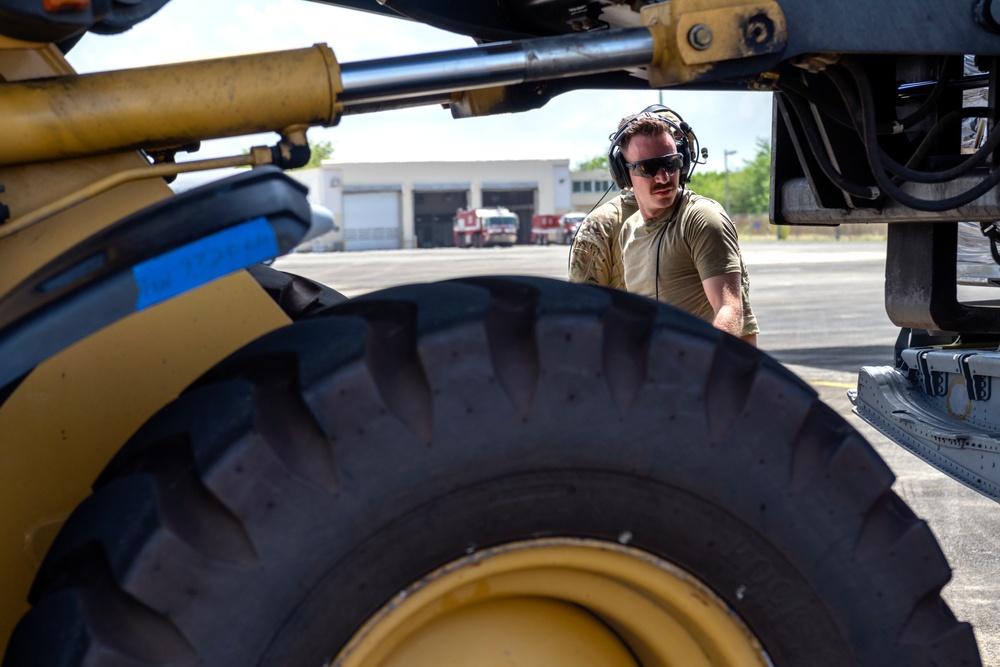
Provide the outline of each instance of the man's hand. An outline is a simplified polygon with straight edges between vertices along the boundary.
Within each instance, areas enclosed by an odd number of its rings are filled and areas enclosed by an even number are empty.
[[[702,281],[706,295],[715,312],[713,326],[740,338],[742,332],[743,322],[742,287],[741,288],[742,275],[739,271],[711,277]]]

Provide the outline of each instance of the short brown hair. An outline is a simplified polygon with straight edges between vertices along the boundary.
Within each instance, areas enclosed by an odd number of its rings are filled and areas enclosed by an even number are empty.
[[[677,136],[677,130],[657,114],[650,112],[643,112],[622,118],[618,126],[619,133],[617,143],[620,151],[624,152],[634,136],[645,136],[656,137],[667,132],[675,142],[682,137]],[[669,114],[667,118],[676,123],[678,122],[673,115]]]

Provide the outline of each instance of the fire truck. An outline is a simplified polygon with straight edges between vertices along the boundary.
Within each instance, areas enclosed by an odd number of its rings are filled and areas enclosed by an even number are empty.
[[[454,224],[454,245],[460,247],[483,247],[493,245],[509,246],[516,243],[519,221],[518,216],[508,209],[501,207],[458,210]]]
[[[531,242],[542,245],[546,245],[550,243],[567,244],[571,242],[575,230],[587,215],[581,212],[573,212],[561,215],[551,214],[537,214],[532,217],[532,229]]]

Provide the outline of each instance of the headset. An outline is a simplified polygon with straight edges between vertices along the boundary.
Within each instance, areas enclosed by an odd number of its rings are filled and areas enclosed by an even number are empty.
[[[683,159],[683,164],[680,171],[680,183],[682,187],[689,181],[697,164],[702,164],[707,156],[707,149],[701,149],[698,139],[690,125],[678,114],[665,106],[657,104],[649,106],[631,118],[609,137],[608,164],[612,179],[619,188],[632,187],[632,180],[623,155],[619,142],[630,126],[640,118],[653,118],[668,125],[672,136]],[[671,118],[677,118],[676,122]],[[698,160],[699,154],[702,160]]]

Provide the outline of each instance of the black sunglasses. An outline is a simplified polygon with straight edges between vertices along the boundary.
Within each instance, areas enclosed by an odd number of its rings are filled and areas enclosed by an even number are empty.
[[[630,163],[626,162],[625,165],[632,174],[648,178],[654,178],[662,168],[668,174],[672,174],[680,170],[683,165],[683,156],[679,153],[674,153],[659,157],[651,158]]]

